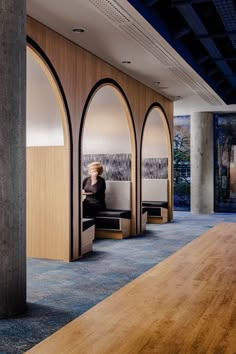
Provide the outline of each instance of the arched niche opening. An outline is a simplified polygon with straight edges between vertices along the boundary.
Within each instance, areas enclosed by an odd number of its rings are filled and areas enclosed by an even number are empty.
[[[142,206],[148,211],[148,223],[162,223],[166,222],[172,218],[171,209],[172,211],[171,192],[171,174],[172,154],[170,133],[167,120],[161,108],[153,106],[149,111],[146,117],[143,129],[141,153],[142,157]]]
[[[106,199],[107,209],[119,209],[131,211],[131,217],[129,230],[129,234],[135,233],[135,212],[134,208],[135,202],[135,191],[136,161],[135,134],[131,114],[123,95],[115,85],[109,83],[101,85],[95,90],[88,104],[84,119],[81,141],[81,182],[88,174],[87,165],[94,161],[99,161],[103,166],[104,171],[102,177],[104,177],[106,182]],[[96,237],[99,237],[98,232],[96,232]],[[110,238],[108,234],[106,238]],[[81,252],[83,255],[83,248]]]
[[[27,51],[27,109],[26,113],[27,127],[26,137],[27,157],[27,256],[48,259],[70,260],[70,142],[67,116],[60,90],[52,73],[46,63],[34,49],[28,46]]]

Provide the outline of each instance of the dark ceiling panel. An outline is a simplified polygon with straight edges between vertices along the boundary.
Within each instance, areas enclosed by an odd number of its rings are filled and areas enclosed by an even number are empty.
[[[234,0],[128,0],[140,13],[169,43],[218,94],[227,104],[236,104],[236,6]]]

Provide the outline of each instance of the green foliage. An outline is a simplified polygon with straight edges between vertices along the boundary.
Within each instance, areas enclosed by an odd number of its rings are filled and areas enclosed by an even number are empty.
[[[174,137],[173,147],[174,145],[174,163],[176,167],[179,163],[189,162],[190,160],[190,155],[189,138],[185,136],[180,136],[182,135],[178,134]]]

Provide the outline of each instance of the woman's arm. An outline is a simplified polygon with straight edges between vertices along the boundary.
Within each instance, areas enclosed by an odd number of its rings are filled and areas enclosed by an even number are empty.
[[[87,177],[83,180],[82,187],[82,195],[90,195],[94,193],[91,192],[87,192],[85,191],[86,183],[87,182],[89,177]]]
[[[101,177],[100,176],[99,182],[97,184],[97,193],[105,193],[106,186],[105,181],[105,179]]]
[[[85,195],[83,196],[94,194],[91,192],[86,192],[85,190],[86,186],[86,182],[87,182],[89,177],[86,177],[83,181],[82,186],[83,190],[82,188],[82,195]]]
[[[94,193],[91,192],[85,192],[83,188],[82,191],[82,195],[90,195]]]

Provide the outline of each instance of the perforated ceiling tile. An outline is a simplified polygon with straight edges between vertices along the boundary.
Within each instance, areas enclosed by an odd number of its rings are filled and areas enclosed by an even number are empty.
[[[122,23],[129,22],[129,19],[125,12],[115,1],[105,0],[89,0],[90,3],[96,7],[98,11],[114,23],[118,25]]]

